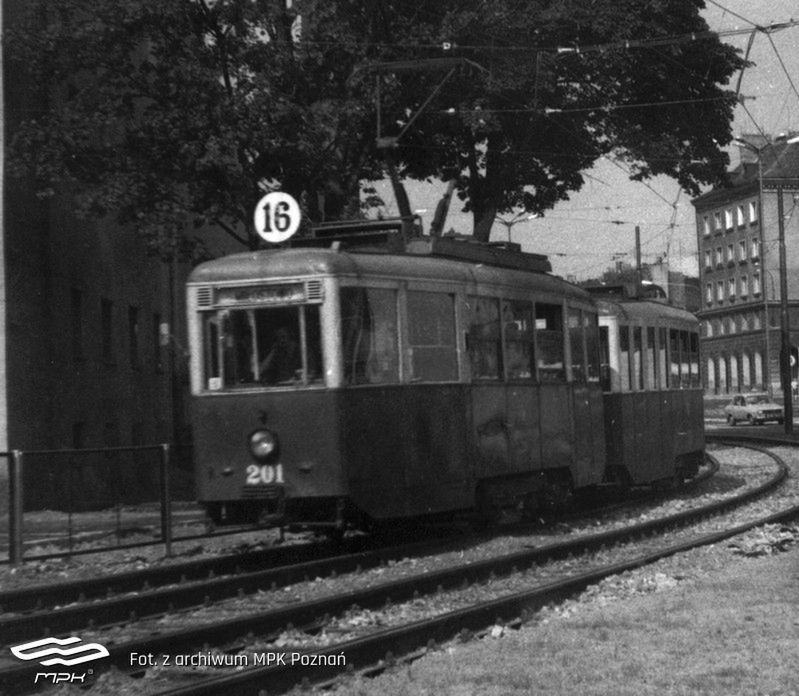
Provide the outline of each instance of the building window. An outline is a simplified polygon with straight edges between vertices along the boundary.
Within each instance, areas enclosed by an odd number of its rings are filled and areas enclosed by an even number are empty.
[[[703,216],[703,231],[705,236],[709,236],[711,233],[711,228],[710,219],[708,215]]]
[[[724,281],[717,281],[717,287],[716,298],[718,302],[722,302],[724,298]]]
[[[761,293],[761,287],[760,274],[756,271],[752,276],[752,293],[756,295]]]
[[[737,225],[740,227],[746,225],[745,210],[745,206],[742,204],[737,207]]]
[[[728,279],[728,294],[731,299],[735,298],[736,294],[736,280],[734,277]]]
[[[739,261],[744,262],[747,260],[747,243],[745,239],[739,241]]]
[[[83,341],[83,299],[82,292],[75,288],[71,288],[71,325],[72,355],[73,361],[78,362],[84,360]]]
[[[712,304],[713,297],[712,296],[712,283],[707,283],[706,286],[705,299],[708,306]]]
[[[747,275],[742,275],[740,278],[740,295],[743,299],[748,296],[749,292],[748,278]]]
[[[145,444],[144,437],[144,425],[142,421],[137,421],[132,424],[131,429],[131,446],[142,446]]]
[[[716,267],[720,267],[723,266],[723,251],[722,247],[716,247],[715,260]]]
[[[85,436],[86,428],[84,422],[74,422],[72,425],[72,448],[79,449],[85,447]]]
[[[735,261],[734,255],[734,244],[730,243],[727,247],[727,261],[728,265],[733,265]]]
[[[725,230],[731,230],[734,226],[734,218],[732,209],[727,209],[724,211],[725,225]]]
[[[711,321],[706,321],[708,322],[704,322],[705,336],[709,338],[714,336],[713,335],[713,325]]]
[[[113,343],[113,302],[106,298],[101,298],[101,350],[102,360],[107,363],[113,363],[114,358]]]
[[[108,421],[104,424],[103,433],[103,447],[118,447],[120,443],[118,425],[117,421],[114,420]]]
[[[758,219],[758,210],[757,201],[750,201],[749,204],[749,220],[750,224],[756,223]]]
[[[704,254],[705,260],[705,266],[708,270],[712,268],[712,251],[708,249],[709,250],[705,250]]]
[[[133,369],[138,369],[139,365],[139,308],[134,306],[129,306],[128,313],[128,328],[129,350],[129,356],[130,364]]]
[[[152,328],[152,339],[153,361],[154,371],[157,373],[163,373],[163,365],[161,345],[161,318],[159,313],[153,313]]]
[[[759,239],[753,238],[751,241],[750,249],[751,251],[750,256],[752,260],[758,259],[760,254],[759,249],[760,251],[760,246]]]
[[[721,213],[719,212],[715,212],[714,215],[714,231],[718,231],[722,230],[722,226]]]

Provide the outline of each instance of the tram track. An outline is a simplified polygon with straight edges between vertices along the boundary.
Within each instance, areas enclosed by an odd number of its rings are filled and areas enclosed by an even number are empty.
[[[7,613],[0,617],[0,635],[7,644],[39,633],[56,635],[98,625],[97,616],[102,616],[102,624],[125,623],[136,617],[159,615],[250,594],[267,589],[273,590],[313,578],[363,571],[404,558],[439,552],[458,541],[463,544],[492,539],[492,532],[473,536],[462,541],[456,536],[433,537],[421,542],[386,546],[363,537],[348,539],[344,545],[306,543],[208,559],[84,580],[37,586],[0,593],[0,613],[4,607]],[[685,488],[700,484],[718,469],[712,460]],[[530,533],[530,523],[505,525],[502,530],[505,534]],[[623,504],[601,506],[596,512],[610,514],[632,504],[629,500]],[[561,518],[560,523],[584,518],[591,510]]]
[[[749,491],[743,496],[721,500],[697,510],[689,510],[620,530],[614,530],[486,560],[466,566],[448,568],[337,595],[298,603],[246,616],[110,645],[111,663],[130,670],[130,656],[192,650],[206,643],[217,646],[228,645],[227,649],[242,649],[253,642],[245,637],[248,633],[258,633],[266,645],[288,627],[312,634],[321,631],[329,622],[324,615],[339,616],[355,604],[363,611],[384,606],[388,600],[395,603],[443,593],[523,572],[527,568],[565,558],[594,552],[598,549],[684,524],[760,495],[778,483],[773,477],[768,484]],[[447,612],[422,629],[415,629],[413,625],[380,631],[373,637],[360,637],[332,647],[324,645],[314,649],[314,654],[332,654],[345,650],[349,664],[361,667],[374,657],[375,651],[390,643],[395,654],[405,653],[417,634],[442,640],[441,635],[451,637],[454,624],[473,631],[490,614],[488,621],[507,621],[520,603],[529,608],[546,597],[545,603],[575,592],[602,577],[628,569],[616,563],[565,580],[548,582],[534,592],[511,592],[507,597],[488,600]],[[0,670],[0,682],[24,681],[26,665]],[[200,685],[193,684],[191,693],[217,693],[221,685],[216,679],[206,692]],[[262,675],[248,675],[246,679],[268,678],[270,693],[275,687],[276,672]],[[640,565],[654,561],[653,551],[642,560],[628,562]],[[301,670],[292,669],[291,674],[302,680]]]

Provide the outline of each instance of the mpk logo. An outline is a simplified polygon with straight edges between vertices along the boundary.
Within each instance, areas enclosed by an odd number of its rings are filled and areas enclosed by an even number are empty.
[[[72,666],[110,656],[108,650],[99,643],[84,643],[67,649],[57,646],[73,645],[81,642],[81,638],[73,636],[68,638],[62,639],[50,637],[11,647],[11,652],[18,658],[26,661],[35,660],[52,655],[60,656],[39,661],[41,665],[48,666],[59,664],[67,666]]]

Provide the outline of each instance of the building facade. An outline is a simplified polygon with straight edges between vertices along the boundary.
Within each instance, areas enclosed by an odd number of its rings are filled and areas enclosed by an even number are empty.
[[[731,186],[717,188],[693,200],[696,216],[702,309],[697,313],[702,327],[701,356],[704,368],[704,386],[708,394],[726,394],[758,390],[780,395],[781,306],[779,252],[779,204],[775,181],[783,182],[782,196],[783,224],[786,253],[788,315],[792,347],[799,342],[799,168],[799,144],[780,138],[772,141],[746,136],[740,150],[740,164],[731,174]],[[792,378],[796,380],[797,366],[792,366]]]
[[[145,244],[132,231],[111,223],[75,219],[69,195],[42,200],[33,194],[33,186],[4,175],[0,240],[0,421],[0,451],[140,445],[174,440],[186,431],[186,357],[183,349],[183,282],[187,271],[148,254]],[[3,70],[3,146],[12,135],[17,122],[41,110],[43,95],[22,75]],[[7,29],[25,7],[21,0],[2,0],[2,22]]]

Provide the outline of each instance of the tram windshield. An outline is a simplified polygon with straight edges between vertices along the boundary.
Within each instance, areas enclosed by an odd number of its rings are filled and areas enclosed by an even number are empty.
[[[316,304],[286,307],[226,309],[204,315],[204,368],[206,389],[215,390],[261,385],[280,386],[297,386],[322,383],[322,377],[319,308]]]

